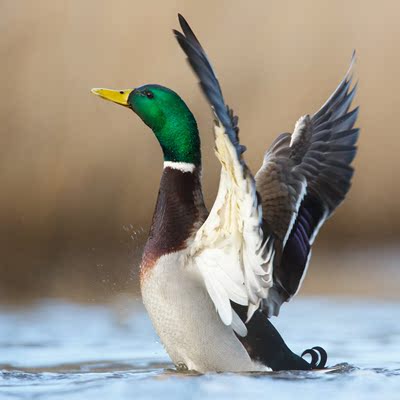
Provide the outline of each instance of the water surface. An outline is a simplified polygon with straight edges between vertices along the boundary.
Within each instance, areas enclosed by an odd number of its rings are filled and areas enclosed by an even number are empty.
[[[303,398],[308,400],[325,398],[350,399],[400,399],[400,320],[399,303],[347,299],[343,300],[314,298],[298,298],[282,310],[282,315],[273,321],[291,348],[298,353],[311,346],[322,345],[329,354],[328,364],[338,368],[332,373],[298,372],[233,374],[229,373],[200,375],[192,373],[177,373],[154,333],[150,323],[139,302],[122,299],[110,305],[84,305],[55,301],[42,302],[28,308],[4,308],[0,310],[0,399],[114,399],[227,399],[271,398],[284,399]]]

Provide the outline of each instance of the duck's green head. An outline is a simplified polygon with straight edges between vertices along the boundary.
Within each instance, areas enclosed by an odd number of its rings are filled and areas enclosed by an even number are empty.
[[[165,161],[192,163],[197,166],[201,163],[200,140],[196,121],[193,115],[187,106],[177,93],[163,86],[153,84],[149,84],[133,89],[116,90],[102,89],[92,89],[93,93],[103,98],[131,109],[141,118],[146,125],[150,127],[156,136],[162,148]]]

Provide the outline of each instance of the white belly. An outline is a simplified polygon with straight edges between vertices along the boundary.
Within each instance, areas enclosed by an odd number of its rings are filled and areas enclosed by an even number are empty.
[[[252,361],[247,352],[231,328],[222,323],[206,290],[201,277],[192,267],[185,265],[184,251],[162,256],[151,270],[147,271],[141,286],[143,301],[155,328],[165,348],[175,365],[184,364],[189,369],[201,372],[214,371],[243,371],[268,370],[268,368]]]

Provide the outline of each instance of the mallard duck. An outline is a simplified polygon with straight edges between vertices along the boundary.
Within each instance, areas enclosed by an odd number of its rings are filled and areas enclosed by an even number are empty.
[[[321,226],[344,199],[350,187],[359,129],[354,128],[359,108],[349,110],[357,89],[351,85],[354,53],[349,70],[332,95],[315,114],[302,116],[295,125],[293,132],[279,135],[266,153],[261,167],[254,178],[243,157],[245,149],[239,142],[238,118],[226,104],[214,70],[204,50],[186,20],[179,14],[181,32],[174,30],[174,35],[185,54],[213,111],[215,119],[215,152],[221,164],[221,172],[218,194],[210,212],[205,208],[201,184],[201,153],[199,132],[194,116],[180,96],[171,89],[154,84],[124,90],[92,89],[94,94],[130,109],[153,131],[162,149],[164,164],[156,206],[141,264],[140,281],[143,301],[156,331],[173,362],[178,368],[199,371],[256,371],[325,368],[326,352],[319,346],[306,350],[301,357],[291,351],[270,321],[271,316],[277,316],[283,303],[288,302],[298,292],[307,269],[313,242]],[[312,356],[311,363],[302,358],[306,352]]]

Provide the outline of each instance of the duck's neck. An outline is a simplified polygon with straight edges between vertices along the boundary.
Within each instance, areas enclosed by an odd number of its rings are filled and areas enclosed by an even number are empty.
[[[164,168],[161,180],[157,202],[147,243],[146,244],[143,257],[142,267],[149,267],[157,261],[157,259],[163,255],[183,249],[186,245],[187,239],[192,236],[206,217],[206,211],[203,198],[201,186],[201,167],[190,163],[165,161]]]

